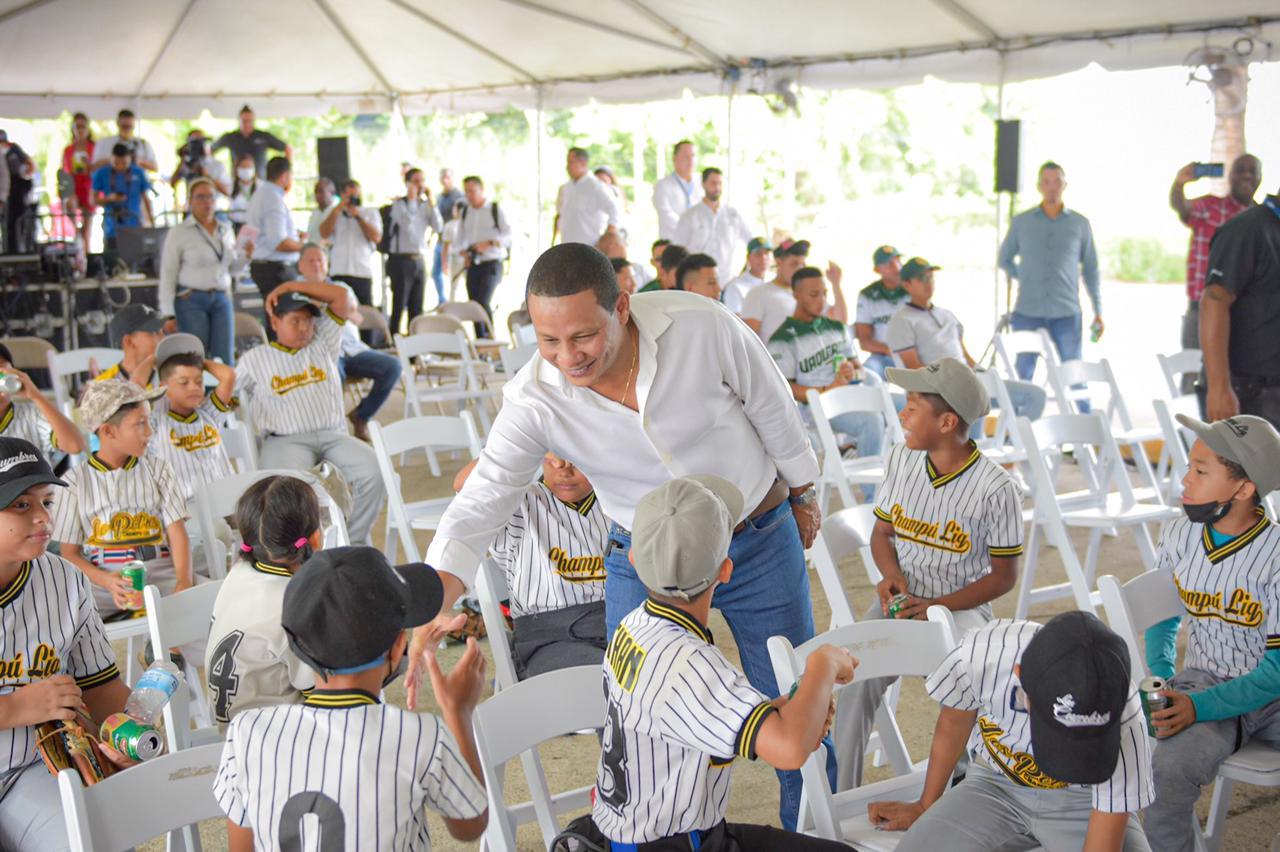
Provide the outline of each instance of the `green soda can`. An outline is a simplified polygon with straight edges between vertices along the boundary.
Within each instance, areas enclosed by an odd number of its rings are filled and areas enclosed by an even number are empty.
[[[144,608],[143,591],[146,584],[146,576],[147,572],[145,564],[137,559],[125,564],[121,569],[120,574],[130,583],[130,590],[127,596],[128,600],[128,610],[140,610]]]
[[[1168,708],[1169,700],[1162,692],[1168,685],[1159,677],[1146,677],[1141,680],[1139,685],[1140,701],[1147,724],[1148,734],[1155,738],[1156,732],[1152,723],[1152,713]]]
[[[104,721],[100,731],[100,738],[109,743],[120,753],[133,760],[147,761],[163,753],[165,746],[164,740],[158,730],[151,726],[143,724],[124,713],[114,713]]]
[[[898,613],[906,606],[910,598],[909,594],[900,593],[893,596],[890,601],[888,608],[888,614],[890,618],[897,618]]]

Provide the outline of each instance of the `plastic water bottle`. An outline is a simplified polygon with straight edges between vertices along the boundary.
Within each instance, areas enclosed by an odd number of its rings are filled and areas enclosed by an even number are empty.
[[[154,661],[136,683],[125,704],[124,713],[145,725],[157,725],[162,712],[182,682],[180,670],[168,659]]]
[[[6,394],[11,395],[18,393],[22,390],[22,382],[16,375],[0,373],[0,391]]]

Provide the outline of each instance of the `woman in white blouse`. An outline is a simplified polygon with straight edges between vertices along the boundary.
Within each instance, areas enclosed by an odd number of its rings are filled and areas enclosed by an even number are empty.
[[[258,178],[253,155],[246,153],[237,159],[232,192],[230,196],[228,215],[237,234],[240,228],[246,221],[247,209],[251,199],[258,186]]]
[[[201,339],[208,357],[220,359],[225,365],[234,365],[234,310],[231,298],[232,276],[244,268],[249,258],[236,252],[235,238],[231,226],[215,217],[216,194],[213,182],[207,178],[199,178],[191,182],[188,193],[191,214],[170,232],[165,242],[160,269],[158,296],[161,313],[175,317],[179,331],[193,334]],[[246,246],[247,254],[252,254],[252,243]]]

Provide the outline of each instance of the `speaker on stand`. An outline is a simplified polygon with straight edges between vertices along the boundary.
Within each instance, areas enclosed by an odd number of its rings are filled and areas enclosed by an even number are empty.
[[[350,178],[349,154],[347,137],[326,137],[317,139],[317,156],[319,176],[328,178],[333,181],[336,188],[340,188],[343,182]]]
[[[1020,120],[1009,120],[997,119],[996,126],[994,172],[994,189],[997,194],[996,213],[996,254],[1003,238],[1002,221],[1002,208],[999,197],[1001,193],[1008,193],[1008,218],[1011,223],[1014,214],[1020,176]],[[1013,282],[1009,277],[1005,277],[1005,311],[1001,313],[999,299],[999,268],[997,259],[996,271],[997,284],[995,298],[995,312],[998,317],[994,333],[1001,333],[1009,328],[1013,303]]]

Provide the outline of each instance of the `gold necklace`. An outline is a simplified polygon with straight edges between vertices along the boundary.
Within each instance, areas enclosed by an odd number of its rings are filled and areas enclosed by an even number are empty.
[[[638,362],[638,333],[637,338],[634,342],[633,360],[624,385],[624,391],[622,396],[618,402],[625,406],[628,393],[631,385],[631,381]],[[630,332],[628,329],[628,335],[630,338]]]

